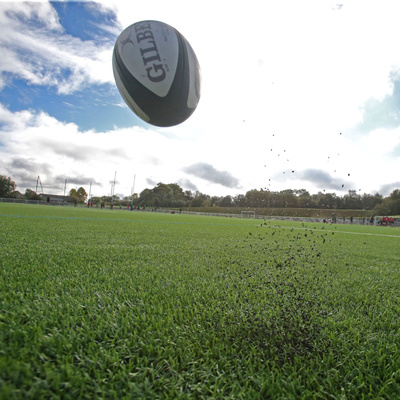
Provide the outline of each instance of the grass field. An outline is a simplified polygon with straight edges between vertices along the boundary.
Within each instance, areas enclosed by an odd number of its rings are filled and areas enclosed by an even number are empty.
[[[0,399],[393,399],[400,398],[400,234],[399,228],[284,222],[275,223],[258,220],[40,206],[16,205],[1,203],[0,213]]]

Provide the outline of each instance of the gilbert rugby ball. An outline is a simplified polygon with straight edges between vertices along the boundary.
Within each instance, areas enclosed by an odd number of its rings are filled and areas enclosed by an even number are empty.
[[[142,21],[134,24],[125,29],[118,38],[115,45],[113,55],[113,69],[115,81],[121,95],[132,111],[143,120],[152,125],[163,127],[173,126],[182,123],[193,113],[197,106],[200,96],[200,67],[194,51],[186,39],[174,28],[164,23],[156,21]]]

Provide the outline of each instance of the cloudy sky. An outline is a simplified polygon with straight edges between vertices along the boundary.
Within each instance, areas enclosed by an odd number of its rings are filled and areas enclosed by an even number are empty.
[[[177,0],[76,2],[5,2],[0,0],[0,175],[11,176],[22,193],[27,187],[35,190],[38,175],[46,193],[63,194],[67,178],[67,191],[82,186],[94,195],[110,195],[112,183],[116,175],[115,193],[124,196],[135,192],[154,187],[158,182],[179,184],[183,189],[219,196],[243,194],[252,189],[306,189],[313,193],[324,191],[342,195],[348,192],[389,194],[400,185],[400,1],[396,0],[326,0],[238,1],[234,0],[200,1]],[[192,45],[201,66],[202,90],[200,102],[194,114],[182,124],[168,128],[157,128],[142,121],[126,106],[116,87],[112,70],[112,52],[117,36],[128,26],[141,20],[159,20],[171,25],[181,32]]]

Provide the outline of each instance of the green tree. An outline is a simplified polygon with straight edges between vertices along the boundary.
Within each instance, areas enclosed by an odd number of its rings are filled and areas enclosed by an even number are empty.
[[[154,202],[155,196],[151,189],[145,188],[139,195],[138,205],[142,206],[143,205],[150,205],[150,206],[154,205]]]
[[[11,193],[15,190],[17,186],[15,182],[9,177],[3,176],[5,175],[0,175],[0,197],[10,197]]]
[[[198,191],[196,191],[194,197],[191,201],[190,205],[193,207],[200,207],[205,206],[205,202],[209,200],[210,200],[210,196],[202,193]]]
[[[373,210],[376,205],[381,204],[383,200],[383,196],[378,193],[374,194],[375,195],[366,194],[364,193],[362,197],[363,208],[367,210]]]
[[[310,193],[307,190],[303,189],[297,189],[299,190],[294,190],[295,195],[296,193],[297,199],[297,207],[304,208],[311,208],[315,207],[315,204],[311,197]]]
[[[79,201],[79,200],[76,189],[71,189],[69,192],[69,197],[68,201],[75,203],[78,203]]]
[[[295,196],[302,197],[310,197],[310,193],[305,189],[296,189],[292,191],[294,192],[293,193],[297,195]]]
[[[254,208],[257,207],[262,207],[264,206],[263,197],[263,192],[256,189],[255,189],[248,191],[245,195],[246,200],[245,202],[245,206]]]
[[[244,207],[245,205],[246,199],[244,195],[242,194],[238,194],[233,198],[233,202],[236,207]]]
[[[387,197],[383,199],[382,203],[375,206],[374,210],[377,215],[396,215],[400,214],[400,189],[396,189]]]
[[[86,200],[88,196],[88,195],[83,187],[80,187],[78,190],[74,189],[74,188],[70,190],[69,195],[72,201],[75,202],[84,203]]]
[[[400,189],[396,189],[390,194],[389,198],[393,200],[398,200],[396,201],[400,200]]]
[[[275,207],[282,208],[286,207],[286,194],[281,192],[271,192],[271,195],[270,206]]]
[[[172,184],[168,184],[168,185],[171,189],[173,193],[173,197],[172,199],[171,206],[176,207],[183,207],[187,205],[188,201],[183,190],[179,185],[175,183],[170,183]]]
[[[81,188],[78,188],[77,193],[76,191],[79,201],[79,202],[84,203],[86,200],[88,196],[88,195],[84,188],[83,187],[79,187]]]
[[[318,207],[327,209],[328,208],[335,208],[336,204],[337,206],[336,199],[336,194],[334,193],[323,193],[319,192]]]
[[[284,207],[289,208],[295,208],[297,205],[297,198],[294,193],[294,191],[290,189],[287,189],[280,192],[280,196],[284,205]]]
[[[362,209],[363,207],[362,200],[361,196],[357,194],[356,190],[349,190],[347,194],[343,196],[343,201],[342,208],[349,209]]]
[[[189,202],[193,199],[193,194],[191,190],[187,190],[184,193],[185,199],[188,203]]]
[[[233,201],[231,196],[230,195],[224,196],[226,197],[221,198],[220,205],[222,207],[229,207],[233,206]]]
[[[42,197],[39,195],[34,191],[30,189],[26,189],[25,193],[24,195],[26,199],[31,200],[42,200]]]
[[[155,194],[158,201],[155,201],[153,205],[157,207],[162,206],[166,207],[170,207],[172,204],[174,196],[174,192],[170,185],[164,184],[160,182],[157,185],[152,191]]]
[[[196,197],[190,201],[192,202],[190,203],[192,207],[201,207],[203,206],[205,201],[204,198],[200,197]]]

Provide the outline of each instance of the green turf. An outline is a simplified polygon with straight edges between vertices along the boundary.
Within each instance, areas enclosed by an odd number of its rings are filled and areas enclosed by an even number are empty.
[[[0,209],[0,399],[355,399],[400,399],[400,232],[398,228],[225,218],[137,212],[3,204]]]

